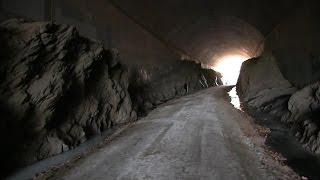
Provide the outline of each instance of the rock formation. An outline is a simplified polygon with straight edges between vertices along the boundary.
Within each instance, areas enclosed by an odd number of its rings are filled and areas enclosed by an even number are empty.
[[[272,55],[264,54],[262,57],[246,61],[242,66],[240,75],[237,86],[237,91],[243,106],[248,110],[250,114],[255,115],[261,113],[261,112],[266,113],[270,116],[280,120],[291,128],[295,135],[305,147],[306,149],[319,154],[320,152],[320,144],[319,121],[318,119],[320,114],[320,82],[309,85],[301,89],[298,89],[292,86],[282,75],[278,67],[276,60]]]
[[[28,164],[58,154],[74,147],[85,141],[91,136],[99,133],[113,126],[137,119],[136,113],[133,109],[130,96],[127,90],[129,85],[127,69],[117,62],[117,52],[112,50],[105,50],[100,43],[81,37],[74,27],[66,25],[57,25],[48,23],[28,22],[21,20],[9,20],[0,25],[1,62],[0,71],[1,76],[0,87],[0,106],[1,124],[0,128],[2,145],[1,152],[2,163],[7,165],[7,169]]]
[[[121,64],[118,51],[113,49],[104,49],[101,43],[82,37],[74,27],[67,25],[60,25],[42,22],[28,22],[23,20],[13,19],[0,24],[0,56],[1,60],[0,71],[0,113],[1,117],[0,128],[2,146],[0,154],[7,171],[50,157],[74,148],[94,135],[99,134],[113,126],[137,120],[137,112],[146,113],[158,105],[171,99],[209,87],[221,84],[220,74],[212,70],[203,69],[200,64],[189,61],[174,60],[169,67],[149,70],[142,67],[136,71],[131,68],[126,68]]]
[[[319,132],[320,98],[320,82],[317,82],[302,89],[293,94],[289,100],[288,105],[288,112],[282,116],[282,121],[291,125],[294,131],[297,138],[299,138],[300,142],[303,143],[308,150],[315,152],[319,154],[320,152],[320,136]]]
[[[240,98],[244,107],[245,108],[250,111],[267,112],[277,116],[281,116],[286,109],[282,107],[284,107],[290,97],[290,95],[296,91],[296,88],[291,85],[282,75],[277,65],[277,62],[271,54],[265,54],[258,58],[252,59],[244,62],[241,69],[237,85],[237,91]]]
[[[195,92],[202,89],[223,84],[221,83],[221,75],[213,70],[209,69],[203,69],[200,64],[198,64],[192,61],[187,61],[177,60],[172,62],[170,66],[165,69],[156,69],[149,71],[143,68],[136,71],[132,77],[130,88],[130,92],[135,103],[139,110],[137,111],[144,114],[158,105],[167,101],[171,99]]]

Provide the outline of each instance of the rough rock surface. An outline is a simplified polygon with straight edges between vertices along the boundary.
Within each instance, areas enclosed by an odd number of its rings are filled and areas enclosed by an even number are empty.
[[[320,82],[317,82],[302,89],[293,94],[290,99],[288,103],[288,113],[284,114],[281,120],[286,123],[291,124],[292,128],[295,132],[296,137],[299,138],[300,142],[303,143],[308,150],[318,153],[320,153],[320,136],[319,127],[320,123],[319,119],[320,115]]]
[[[255,111],[262,112],[267,112],[277,116],[281,116],[286,110],[286,104],[291,94],[295,92],[296,88],[291,85],[282,75],[273,56],[270,54],[265,54],[258,58],[252,59],[244,62],[241,69],[237,85],[237,92],[244,108],[251,112]]]
[[[237,86],[238,95],[245,109],[249,110],[249,113],[253,115],[258,114],[261,112],[266,113],[273,117],[279,119],[291,128],[296,137],[297,137],[307,150],[320,154],[320,135],[319,128],[320,124],[319,120],[320,114],[320,82],[315,83],[307,86],[302,89],[298,90],[291,85],[282,75],[273,57],[265,54],[265,55],[257,59],[249,60],[243,64]]]
[[[172,64],[165,69],[155,69],[151,71],[142,68],[136,71],[132,76],[130,88],[129,90],[133,100],[138,108],[138,112],[142,112],[144,114],[158,105],[167,101],[171,99],[195,92],[199,90],[214,86],[221,85],[222,83],[221,79],[221,75],[213,70],[209,69],[205,69],[201,67],[201,65],[192,61],[187,61],[177,60],[172,62]]]
[[[117,62],[118,55],[112,50],[105,50],[100,43],[81,37],[74,27],[66,25],[56,25],[48,23],[26,22],[22,20],[9,20],[0,25],[0,56],[1,60],[0,71],[0,109],[1,157],[2,162],[9,169],[13,167],[24,165],[58,154],[74,147],[85,141],[93,135],[98,134],[114,125],[136,120],[136,114],[132,106],[130,96],[127,90],[129,85],[128,74],[125,68]]]

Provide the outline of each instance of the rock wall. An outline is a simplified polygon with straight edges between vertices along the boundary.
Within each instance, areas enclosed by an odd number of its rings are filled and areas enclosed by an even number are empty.
[[[284,123],[290,127],[292,131],[299,140],[307,150],[320,154],[320,135],[319,128],[320,124],[319,120],[320,114],[320,81],[300,89],[293,87],[289,81],[284,78],[278,67],[276,59],[271,55],[265,53],[262,57],[246,61],[242,66],[237,86],[237,91],[243,106],[250,114],[256,117],[259,117],[261,113],[268,114],[271,118],[276,119]]]
[[[127,70],[118,61],[118,54],[113,50],[106,50],[101,43],[81,37],[74,27],[66,25],[53,25],[49,23],[31,22],[25,22],[21,20],[10,20],[0,25],[0,51],[1,62],[0,69],[1,78],[0,85],[0,113],[1,117],[0,136],[2,144],[0,156],[7,169],[28,164],[60,153],[75,147],[89,138],[115,125],[132,121],[137,119],[136,113],[133,109],[128,89],[129,83]]]
[[[218,85],[222,85],[221,75],[213,70],[209,69],[203,69],[200,64],[198,64],[192,61],[187,61],[177,60],[167,66],[166,70],[159,68],[155,68],[150,71],[147,69],[142,68],[134,72],[130,82],[132,82],[129,89],[131,95],[140,113],[144,114],[158,105],[167,101],[171,99],[195,92],[202,89]]]
[[[243,65],[238,83],[238,92],[243,105],[254,109],[251,113],[262,112],[259,110],[265,110],[271,116],[275,114],[284,123],[291,127],[296,136],[305,147],[307,149],[313,152],[320,153],[319,147],[320,141],[319,128],[319,105],[320,53],[320,48],[319,44],[320,36],[320,27],[318,21],[319,13],[317,0],[304,1],[301,6],[292,14],[274,29],[266,39],[264,54],[272,54],[274,60],[268,59],[263,56],[257,59],[257,63],[249,61]],[[277,72],[270,70],[270,64],[277,69]],[[259,75],[255,72],[260,70],[263,69]],[[264,105],[267,99],[269,105]],[[279,81],[284,83],[275,83]]]
[[[132,91],[136,100],[140,102],[136,106],[142,107],[145,103],[150,108],[142,108],[141,110],[149,109],[160,102],[176,97],[175,93],[181,95],[185,93],[174,91],[181,91],[175,89],[184,89],[184,84],[199,84],[198,78],[202,78],[199,71],[205,71],[198,65],[192,62],[187,62],[181,63],[181,57],[169,50],[168,47],[139,25],[125,15],[107,1],[94,0],[90,2],[86,0],[56,0],[54,8],[56,23],[73,24],[78,29],[81,35],[92,38],[101,40],[105,47],[110,48],[116,47],[120,53],[119,61],[128,67],[130,82]],[[2,0],[2,7],[5,13],[13,13],[10,17],[16,15],[33,19],[49,19],[49,17],[44,17],[43,14],[47,14],[50,9],[48,1],[36,0],[32,0],[33,4],[39,1],[38,7],[28,6],[21,8],[21,0]],[[142,99],[134,92],[146,92]],[[212,71],[211,77],[207,76],[207,80],[216,78],[215,73]],[[39,15],[35,17],[34,14],[29,14],[33,11],[38,11]],[[189,92],[200,88],[189,87]],[[179,73],[179,76],[173,75],[175,72]],[[145,87],[148,83],[148,88]]]
[[[101,43],[80,36],[75,27],[67,25],[60,25],[43,22],[31,22],[20,19],[14,19],[3,22],[0,26],[0,114],[1,118],[0,125],[0,138],[2,142],[0,153],[1,158],[6,165],[5,172],[10,172],[13,168],[24,166],[69,150],[77,146],[90,138],[116,125],[120,125],[137,119],[137,112],[143,115],[158,105],[174,98],[206,88],[222,84],[220,79],[221,75],[213,70],[203,69],[200,64],[190,61],[172,60],[171,66],[150,69],[150,67],[131,68],[131,77],[127,68],[119,62],[120,57],[117,49],[105,49]]]

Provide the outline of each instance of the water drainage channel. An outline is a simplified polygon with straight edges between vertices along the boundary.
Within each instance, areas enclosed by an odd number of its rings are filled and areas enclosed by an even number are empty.
[[[265,144],[269,147],[274,151],[279,153],[286,159],[284,163],[293,169],[293,170],[306,179],[310,179],[315,180],[320,179],[320,157],[304,149],[303,147],[294,136],[288,127],[284,126],[280,121],[280,119],[275,119],[271,117],[266,114],[257,114],[253,116],[253,118],[257,124],[261,125],[270,129],[271,133],[267,137]],[[231,100],[231,104],[236,108],[242,111],[240,105],[240,101],[236,91],[236,86],[230,91],[228,93]]]

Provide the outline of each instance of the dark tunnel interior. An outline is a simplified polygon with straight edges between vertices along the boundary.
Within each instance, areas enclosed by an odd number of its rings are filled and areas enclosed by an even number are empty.
[[[0,174],[0,178],[21,179],[105,179],[181,179],[320,179],[320,123],[319,119],[320,101],[320,25],[318,21],[320,5],[317,1],[285,0],[161,0],[28,0],[0,0],[0,138],[2,143],[0,153],[3,168]]]

